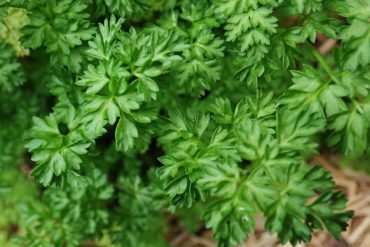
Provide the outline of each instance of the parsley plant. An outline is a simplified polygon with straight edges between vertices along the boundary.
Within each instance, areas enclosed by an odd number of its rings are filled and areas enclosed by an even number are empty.
[[[265,228],[283,243],[309,242],[314,231],[323,229],[339,240],[353,213],[345,209],[346,199],[344,194],[336,189],[330,173],[318,165],[308,165],[308,160],[324,147],[350,157],[364,157],[369,154],[370,96],[370,0],[72,0],[1,0],[0,5],[0,205],[2,212],[13,212],[1,225],[17,224],[21,230],[14,236],[16,246],[78,246],[90,239],[104,246],[158,246],[168,246],[163,237],[167,227],[165,216],[170,213],[186,218],[193,217],[193,222],[203,221],[220,247],[238,246],[254,231],[255,215],[262,213],[266,219]],[[323,36],[335,46],[323,55],[317,48]],[[21,168],[33,178],[36,182],[28,179],[20,172]]]

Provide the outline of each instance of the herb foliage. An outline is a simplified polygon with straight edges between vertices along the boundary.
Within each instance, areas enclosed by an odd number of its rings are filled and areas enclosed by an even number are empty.
[[[314,231],[323,229],[339,239],[353,213],[345,210],[346,198],[342,192],[336,190],[330,174],[318,165],[308,165],[307,161],[324,147],[351,157],[363,157],[369,154],[370,95],[370,0],[196,0],[74,0],[3,0],[0,4],[0,191],[0,208],[15,211],[18,216],[0,224],[18,224],[22,230],[14,240],[21,246],[78,246],[88,239],[104,245],[131,246],[167,246],[161,237],[166,229],[165,214],[173,213],[186,218],[197,214],[211,230],[219,246],[235,246],[242,243],[254,230],[254,216],[261,212],[266,219],[265,228],[283,243],[309,242]],[[320,54],[315,47],[324,35],[338,44],[329,53]],[[44,189],[20,174],[20,164],[29,163],[27,153],[31,156],[33,166],[30,174]],[[18,206],[9,209],[9,202]]]

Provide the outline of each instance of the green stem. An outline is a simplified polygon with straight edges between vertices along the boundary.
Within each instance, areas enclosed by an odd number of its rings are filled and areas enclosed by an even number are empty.
[[[313,55],[317,60],[326,73],[327,73],[332,80],[337,83],[340,84],[340,83],[336,77],[333,73],[329,65],[317,50],[310,44],[308,44],[307,47],[309,48]]]

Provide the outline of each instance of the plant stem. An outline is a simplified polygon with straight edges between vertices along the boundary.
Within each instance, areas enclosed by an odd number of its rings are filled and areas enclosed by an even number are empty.
[[[313,55],[317,60],[326,73],[327,73],[332,80],[337,83],[340,84],[340,83],[336,77],[333,73],[329,65],[317,50],[310,44],[308,44],[308,48],[309,48]]]

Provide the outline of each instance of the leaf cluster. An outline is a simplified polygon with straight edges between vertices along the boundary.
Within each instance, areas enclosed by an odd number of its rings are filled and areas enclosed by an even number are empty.
[[[21,229],[14,239],[16,244],[24,246],[78,246],[88,241],[110,246],[166,246],[164,239],[169,214],[186,215],[194,212],[212,232],[220,247],[240,245],[254,230],[256,214],[262,213],[266,219],[265,228],[283,243],[309,242],[315,230],[325,230],[338,239],[353,214],[346,209],[346,197],[335,186],[330,173],[317,164],[309,165],[307,161],[322,150],[332,150],[348,157],[366,159],[369,153],[370,121],[370,43],[370,0],[329,1],[325,0],[186,0],[182,1],[126,0],[24,0],[0,2],[0,174],[0,193],[14,187],[14,198],[6,196],[9,204],[0,202],[1,209],[17,203],[15,210],[20,216],[0,223],[6,225],[16,223]],[[325,55],[318,48],[323,40],[336,43]],[[28,185],[32,189],[27,200],[18,195],[26,194]],[[32,178],[44,187],[37,187],[28,177],[28,169]],[[17,172],[17,186],[8,180]]]

